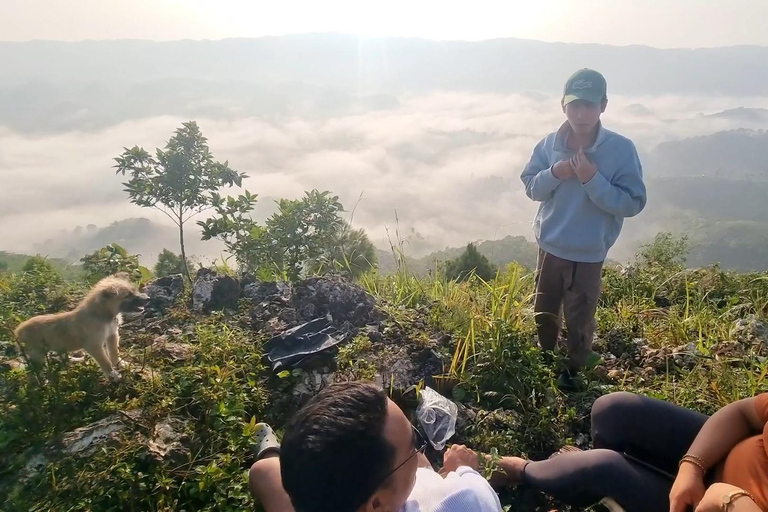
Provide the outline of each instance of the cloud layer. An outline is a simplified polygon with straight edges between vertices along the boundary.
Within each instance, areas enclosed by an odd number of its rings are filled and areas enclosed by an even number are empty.
[[[354,224],[365,228],[373,239],[384,244],[387,226],[393,233],[397,211],[401,232],[412,237],[411,253],[416,257],[434,249],[513,234],[529,235],[536,205],[527,199],[518,176],[537,141],[564,121],[556,98],[533,95],[501,95],[439,92],[426,95],[401,97],[399,107],[337,117],[197,119],[215,157],[250,175],[244,186],[261,197],[260,217],[272,211],[271,198],[300,196],[307,188],[329,189],[339,196],[349,211],[354,207]],[[125,218],[143,216],[162,223],[168,221],[160,214],[131,205],[111,167],[124,146],[141,145],[150,150],[164,143],[185,118],[157,117],[125,122],[97,132],[70,131],[54,135],[29,136],[0,127],[0,232],[0,249],[22,252],[77,225],[104,224]],[[642,154],[652,150],[657,143],[739,127],[760,128],[744,120],[704,116],[740,106],[768,108],[768,98],[661,97],[612,97],[604,121],[606,126],[633,138]],[[626,243],[649,230],[640,217],[628,223]]]

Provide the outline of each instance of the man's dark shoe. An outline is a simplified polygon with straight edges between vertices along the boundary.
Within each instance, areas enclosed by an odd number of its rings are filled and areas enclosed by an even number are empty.
[[[578,377],[577,373],[566,369],[561,372],[556,382],[557,387],[561,390],[566,392],[575,391],[579,389],[580,385],[580,380]]]

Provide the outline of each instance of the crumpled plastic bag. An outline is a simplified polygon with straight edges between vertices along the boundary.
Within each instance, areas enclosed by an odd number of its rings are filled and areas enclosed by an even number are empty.
[[[425,387],[421,392],[421,400],[417,408],[416,413],[418,419],[429,441],[436,450],[442,450],[445,446],[447,442],[455,433],[455,428],[458,412],[457,406],[451,401],[429,387]]]
[[[285,331],[266,342],[263,346],[267,361],[271,364],[273,370],[276,374],[285,369],[300,368],[311,356],[315,356],[323,352],[329,352],[349,337],[349,333],[342,333],[333,326],[328,318],[320,317]]]

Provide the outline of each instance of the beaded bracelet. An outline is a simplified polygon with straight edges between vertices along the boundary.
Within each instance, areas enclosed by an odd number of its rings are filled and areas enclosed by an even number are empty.
[[[701,458],[697,456],[690,454],[685,454],[680,461],[679,466],[686,462],[690,463],[698,467],[705,473],[707,472],[706,462]]]

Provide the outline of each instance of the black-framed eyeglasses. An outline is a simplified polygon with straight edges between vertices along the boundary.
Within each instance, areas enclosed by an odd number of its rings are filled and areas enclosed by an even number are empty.
[[[402,462],[389,472],[381,479],[381,483],[385,482],[387,479],[419,453],[423,453],[426,449],[428,445],[428,441],[415,426],[411,425],[413,433],[413,437],[414,449],[413,453]]]

